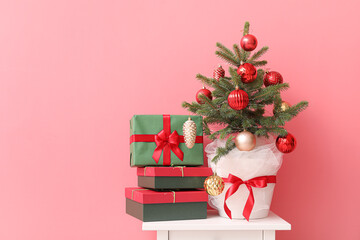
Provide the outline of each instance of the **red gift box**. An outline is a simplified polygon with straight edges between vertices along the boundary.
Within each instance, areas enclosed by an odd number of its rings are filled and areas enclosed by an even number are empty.
[[[189,191],[157,191],[141,188],[125,188],[126,204],[126,213],[143,221],[155,221],[176,220],[199,219],[207,218],[207,204],[208,196],[206,192],[197,190]]]

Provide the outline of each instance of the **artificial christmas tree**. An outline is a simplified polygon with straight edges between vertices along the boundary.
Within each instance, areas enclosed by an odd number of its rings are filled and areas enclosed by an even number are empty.
[[[283,79],[280,73],[273,71],[268,73],[259,68],[267,64],[267,60],[258,60],[270,49],[266,46],[253,53],[251,51],[255,49],[258,43],[256,37],[249,34],[249,23],[245,22],[243,36],[245,36],[241,41],[242,50],[237,44],[233,45],[233,51],[218,42],[216,55],[231,65],[228,70],[229,76],[224,75],[220,78],[210,78],[198,73],[197,78],[212,92],[207,94],[212,98],[197,94],[197,102],[184,102],[182,106],[194,114],[203,116],[203,122],[204,132],[213,142],[208,145],[205,150],[210,160],[209,164],[217,174],[225,180],[225,191],[217,196],[210,196],[210,204],[219,210],[221,216],[250,219],[264,217],[268,215],[277,172],[282,162],[282,153],[288,153],[295,149],[296,139],[285,130],[284,125],[308,106],[308,102],[304,101],[291,105],[282,100],[281,92],[289,88],[289,83],[283,83]],[[273,106],[273,115],[265,115],[265,108],[268,104]],[[212,125],[222,126],[221,129],[211,130]],[[273,135],[278,138],[276,146]],[[249,198],[243,198],[246,191]]]

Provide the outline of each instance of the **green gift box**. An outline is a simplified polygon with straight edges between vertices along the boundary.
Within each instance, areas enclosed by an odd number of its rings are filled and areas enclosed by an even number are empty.
[[[130,163],[131,167],[138,166],[138,167],[145,166],[198,166],[203,165],[204,160],[203,155],[203,135],[202,116],[190,116],[197,126],[196,141],[194,147],[190,149],[185,146],[183,132],[183,125],[188,119],[189,115],[134,115],[130,122]]]
[[[204,187],[204,182],[206,178],[212,174],[211,168],[205,167],[188,167],[178,166],[176,167],[151,167],[137,168],[138,182],[139,187],[147,188],[157,190],[164,190],[187,189],[199,189]]]

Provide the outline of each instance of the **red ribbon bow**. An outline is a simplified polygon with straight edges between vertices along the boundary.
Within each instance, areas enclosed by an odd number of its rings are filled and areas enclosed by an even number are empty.
[[[236,192],[240,186],[240,185],[245,184],[249,191],[250,192],[243,211],[243,215],[249,222],[249,218],[253,208],[255,202],[252,187],[261,188],[265,188],[267,185],[267,183],[276,183],[276,176],[265,176],[253,178],[249,180],[245,181],[231,174],[229,174],[228,178],[223,180],[226,182],[232,183],[231,187],[228,189],[225,195],[224,206],[225,211],[229,218],[232,219],[231,212],[226,203],[226,200]]]
[[[178,146],[180,142],[180,138],[176,130],[169,135],[165,130],[161,130],[156,136],[155,134],[155,142],[157,146],[154,151],[153,156],[152,156],[156,163],[159,161],[162,151],[164,151],[164,158],[163,156],[164,161],[164,165],[170,165],[170,162],[166,162],[170,157],[170,153],[171,155],[170,149],[182,162],[183,160],[183,155],[184,155],[182,151]]]

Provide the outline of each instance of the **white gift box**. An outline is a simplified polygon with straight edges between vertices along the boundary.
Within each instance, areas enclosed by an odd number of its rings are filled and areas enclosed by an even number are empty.
[[[224,147],[227,140],[216,140],[206,146],[205,151],[207,154],[209,165],[216,174],[223,178],[228,178],[229,174],[231,174],[245,181],[257,177],[276,175],[282,163],[282,153],[278,151],[275,145],[275,141],[272,137],[268,139],[264,138],[257,138],[257,146],[251,151],[240,151],[236,148],[220,159],[216,165],[211,160],[216,154],[217,147]],[[255,202],[249,219],[263,218],[268,216],[273,194],[275,183],[268,183],[266,187],[260,188],[252,187]],[[231,211],[232,218],[237,219],[244,219],[243,213],[244,207],[249,196],[249,191],[246,185],[242,184],[236,192],[228,198],[226,202],[228,207]],[[225,189],[219,196],[209,196],[209,205],[218,210],[220,216],[229,218],[228,217],[224,209],[225,194],[232,184],[233,183],[225,183]]]

